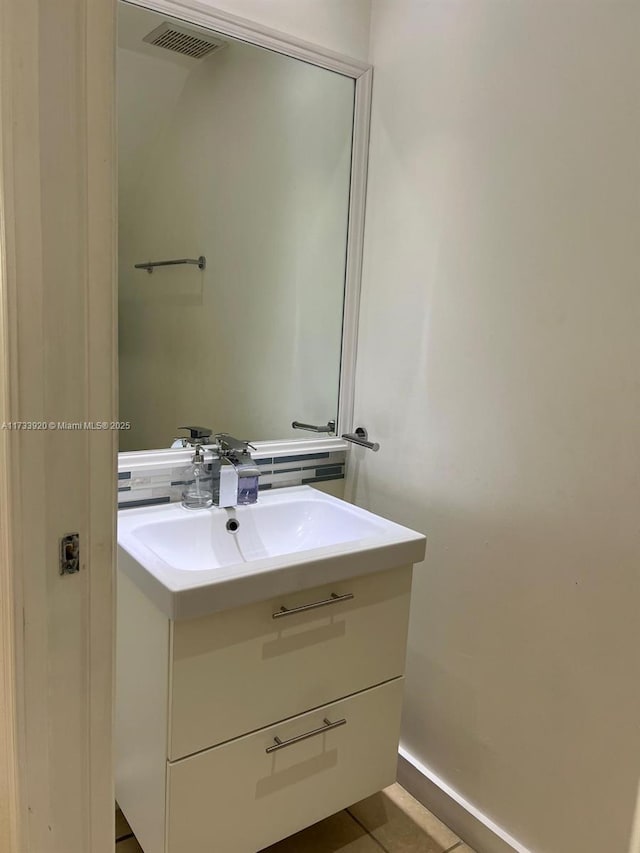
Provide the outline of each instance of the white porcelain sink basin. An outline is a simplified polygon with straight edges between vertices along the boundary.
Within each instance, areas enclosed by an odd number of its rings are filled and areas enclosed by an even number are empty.
[[[120,511],[118,515],[118,567],[128,574],[170,618],[190,618],[268,598],[277,595],[367,573],[418,562],[424,558],[425,536],[309,487],[303,486],[276,490],[261,495],[257,504],[231,509],[186,510],[178,503]]]
[[[175,505],[155,512],[157,516],[141,523],[142,518],[131,529],[131,536],[173,568],[190,572],[198,572],[271,557],[281,556],[367,538],[384,532],[388,522],[374,516],[366,517],[349,505],[315,498],[319,493],[305,486],[309,491],[300,495],[268,495],[257,504],[249,507],[239,507],[232,512],[218,510],[192,512]],[[239,525],[233,536],[226,527],[232,517]]]

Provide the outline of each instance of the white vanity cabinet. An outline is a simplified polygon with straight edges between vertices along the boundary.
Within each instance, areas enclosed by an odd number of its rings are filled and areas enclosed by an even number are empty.
[[[163,614],[123,571],[118,574],[116,797],[145,853],[253,853],[385,787],[395,780],[412,569],[408,566],[367,574],[192,619],[173,621]]]

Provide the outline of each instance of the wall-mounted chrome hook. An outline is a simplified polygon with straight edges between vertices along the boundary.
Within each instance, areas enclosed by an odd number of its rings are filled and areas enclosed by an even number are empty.
[[[365,427],[357,427],[354,433],[348,433],[342,434],[342,438],[352,443],[369,449],[375,452],[379,450],[380,446],[378,442],[370,442],[368,439],[368,433]]]

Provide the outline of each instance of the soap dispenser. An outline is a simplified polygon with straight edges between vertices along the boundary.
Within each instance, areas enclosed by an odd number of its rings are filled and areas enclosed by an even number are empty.
[[[247,505],[256,503],[258,499],[259,483],[259,477],[260,471],[256,464],[247,453],[242,455],[241,462],[238,466],[237,470],[238,476],[238,484],[237,501],[238,505]]]
[[[213,496],[210,487],[210,480],[207,482],[204,453],[201,445],[197,443],[191,465],[186,476],[187,484],[182,494],[182,506],[188,509],[200,509],[210,507],[212,503]]]

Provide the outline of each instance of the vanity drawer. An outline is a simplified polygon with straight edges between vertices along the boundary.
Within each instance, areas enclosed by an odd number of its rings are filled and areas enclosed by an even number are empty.
[[[326,585],[198,619],[173,623],[172,638],[169,743],[169,760],[175,760],[404,674],[412,568],[405,567]],[[273,618],[283,608],[300,608],[328,600],[332,603]],[[334,601],[331,596],[346,596]]]
[[[252,853],[346,807],[395,781],[402,696],[403,677],[337,702],[168,765],[168,853],[210,853],[214,850],[226,853]],[[319,733],[267,753],[267,749],[276,745],[275,737],[283,742],[320,729]],[[327,720],[330,724],[345,720],[343,725],[323,731]]]

